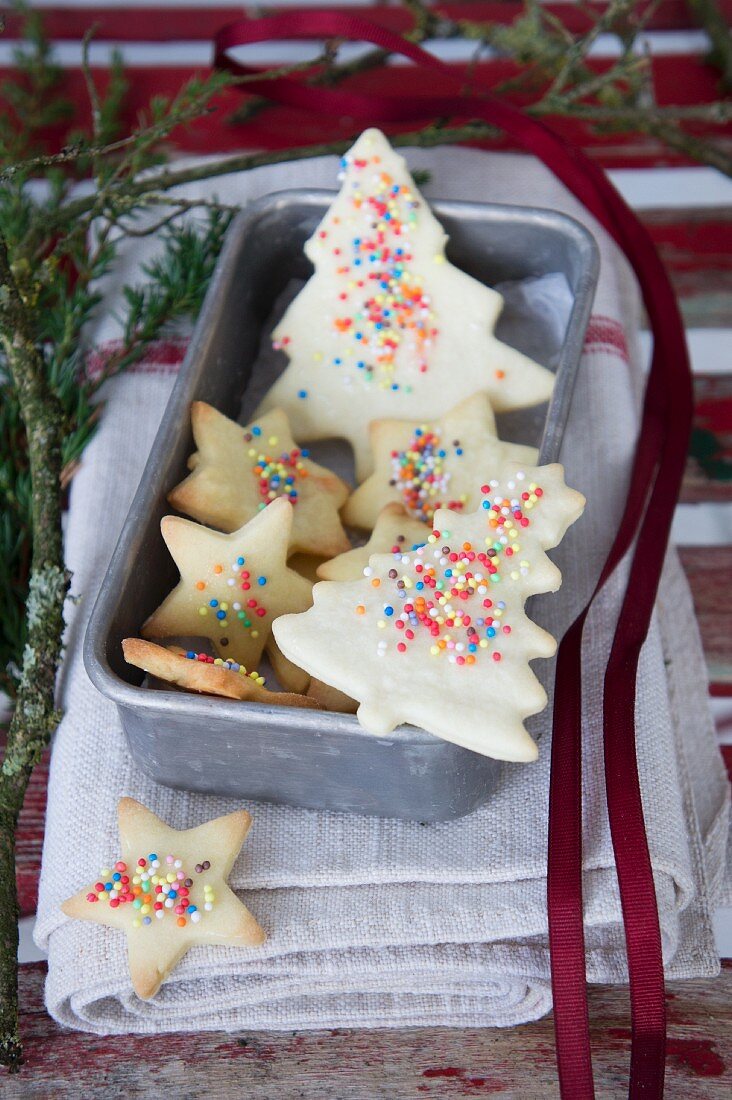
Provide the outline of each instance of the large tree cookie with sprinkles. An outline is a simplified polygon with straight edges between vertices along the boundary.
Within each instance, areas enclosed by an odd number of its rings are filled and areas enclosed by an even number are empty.
[[[368,540],[363,546],[352,549],[318,566],[318,577],[323,580],[350,580],[360,578],[372,555],[376,553],[384,553],[411,550],[415,546],[425,543],[431,532],[431,527],[411,517],[400,503],[392,502],[384,507],[378,515],[372,532]]]
[[[143,625],[141,632],[146,639],[205,637],[210,640],[219,655],[251,669],[257,669],[264,649],[270,641],[272,621],[282,613],[305,610],[311,604],[312,585],[286,565],[293,508],[288,501],[279,498],[238,530],[226,535],[185,519],[169,516],[160,521],[163,538],[180,572],[180,581]]]
[[[187,691],[270,705],[311,708],[317,705],[302,694],[269,691],[265,686],[265,679],[256,671],[250,672],[243,666],[234,661],[174,646],[165,647],[138,638],[129,638],[122,641],[124,657],[127,662],[158,679]]]
[[[534,658],[551,656],[556,648],[554,639],[525,615],[524,604],[529,595],[558,590],[562,576],[544,551],[557,545],[584,508],[584,497],[565,486],[561,465],[519,468],[504,460],[484,486],[482,506],[471,514],[438,510],[427,544],[412,551],[372,556],[362,580],[321,582],[314,587],[314,607],[303,614],[284,616],[276,621],[273,632],[282,651],[312,674],[360,702],[357,715],[363,727],[376,734],[387,734],[404,721],[474,751],[503,760],[528,761],[537,757],[537,749],[523,722],[546,705],[546,693],[528,664]]]
[[[485,472],[506,456],[519,465],[535,465],[537,458],[537,450],[527,446],[502,442],[497,438],[494,414],[486,394],[475,394],[460,403],[437,421],[416,423],[412,420],[377,420],[370,425],[371,446],[374,459],[374,472],[351,495],[343,510],[344,523],[371,530],[386,502],[400,502],[413,519],[430,525],[438,507],[469,512],[478,507]]]
[[[122,798],[118,807],[120,850],[118,858],[107,863],[96,880],[60,905],[68,917],[95,922],[126,933],[130,974],[135,993],[142,999],[151,999],[186,952],[198,944],[256,947],[263,943],[267,936],[251,913],[227,885],[227,879],[251,825],[250,814],[242,810],[186,830],[173,830],[137,800]]]
[[[553,387],[552,373],[497,339],[493,332],[504,302],[500,295],[446,261],[446,234],[416,187],[402,159],[378,130],[365,130],[342,162],[342,189],[304,249],[316,271],[288,308],[273,333],[275,345],[286,353],[290,364],[263,400],[261,411],[282,407],[287,413],[295,438],[300,442],[336,436],[348,439],[354,448],[358,481],[372,470],[367,427],[371,420],[386,418],[430,419],[474,392],[487,391],[496,411],[532,406],[547,399]]]
[[[331,471],[310,460],[307,449],[298,447],[292,437],[286,414],[280,409],[273,409],[254,423],[242,427],[204,402],[194,402],[191,409],[192,430],[197,449],[189,461],[192,473],[169,493],[168,500],[173,507],[201,522],[227,532],[237,530],[275,500],[288,499],[294,508],[289,550],[332,557],[348,549],[349,543],[338,514],[349,493],[349,486]]]

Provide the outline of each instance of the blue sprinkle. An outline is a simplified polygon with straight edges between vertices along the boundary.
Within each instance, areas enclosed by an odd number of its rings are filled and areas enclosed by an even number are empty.
[[[495,628],[491,627],[489,627],[486,632],[487,637],[494,638],[496,633]]]
[[[177,891],[171,889],[168,894],[168,898],[172,899],[176,899],[178,895],[177,896]]]
[[[396,391],[399,389],[399,385],[395,383],[392,383],[391,388],[392,391]]]
[[[220,610],[216,612],[216,617],[220,620],[225,618],[227,613],[222,610]]]
[[[441,449],[438,453],[438,457],[445,458],[446,456],[446,451]]]
[[[482,502],[482,508],[487,510],[490,509],[491,505],[490,501],[486,500]]]
[[[389,616],[393,615],[394,611],[393,607],[389,606],[391,605],[386,605],[384,608],[384,613],[388,616]]]
[[[112,877],[113,881],[118,882],[121,878],[121,874],[119,873],[115,873]]]
[[[110,891],[114,888],[112,882],[104,883],[104,887],[105,891]]]
[[[189,659],[195,659],[196,655],[194,651],[187,651],[186,656]]]
[[[218,600],[216,599],[212,599],[209,601],[209,605],[214,608],[218,606]]]
[[[459,447],[457,448],[456,449],[456,454],[458,455],[462,455],[463,453],[463,449]]]
[[[258,579],[258,583],[261,587],[262,586],[266,585],[268,579],[264,576],[260,576]]]
[[[418,428],[419,429],[415,429],[415,437],[420,438],[423,434],[423,430]]]
[[[469,652],[473,653],[476,652],[478,647],[473,643],[469,643],[468,648]]]
[[[261,428],[258,426],[253,426],[251,430],[253,435],[257,436],[261,435]]]
[[[186,910],[188,913],[192,913],[197,911],[197,906],[193,905],[189,905]]]
[[[237,558],[237,565],[241,565],[245,564],[245,559],[242,555]]]
[[[416,590],[421,590],[424,588],[424,584],[422,581],[418,581],[415,586]]]
[[[156,853],[152,853],[148,855],[148,860],[151,862],[157,859],[158,857]]]
[[[302,449],[301,452],[301,457],[304,458],[308,458],[310,454],[310,453],[309,449]]]
[[[151,923],[151,919],[148,915],[143,918],[143,924],[146,925],[150,925]]]
[[[334,364],[338,366],[342,364],[342,360],[339,358],[334,358]]]
[[[303,399],[307,398],[308,394],[307,390],[302,389],[298,391],[298,398]]]

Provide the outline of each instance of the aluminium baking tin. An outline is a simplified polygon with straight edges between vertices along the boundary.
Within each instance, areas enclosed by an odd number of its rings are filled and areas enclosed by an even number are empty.
[[[97,688],[116,703],[133,758],[152,779],[169,786],[252,799],[424,821],[452,819],[467,814],[488,800],[503,765],[408,725],[381,739],[363,730],[354,716],[246,703],[142,686],[143,674],[123,661],[121,639],[137,635],[142,622],[177,581],[177,572],[160,535],[160,518],[171,510],[165,495],[186,473],[186,459],[193,448],[188,411],[193,400],[203,400],[237,419],[274,303],[293,279],[307,279],[311,269],[302,249],[334,195],[310,190],[277,193],[251,203],[233,222],[137,492],[90,619],[83,650],[87,671]],[[542,462],[558,457],[600,265],[595,241],[583,227],[564,215],[544,209],[438,201],[432,207],[450,235],[448,255],[454,263],[489,285],[557,272],[565,274],[575,300],[556,362],[556,385],[550,406],[511,415],[511,439],[541,445]]]

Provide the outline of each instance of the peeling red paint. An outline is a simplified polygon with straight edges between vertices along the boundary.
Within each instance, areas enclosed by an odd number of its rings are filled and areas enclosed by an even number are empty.
[[[507,1086],[503,1081],[475,1076],[467,1076],[467,1070],[457,1067],[435,1067],[423,1071],[422,1076],[428,1078],[450,1078],[459,1080],[466,1089],[494,1093],[506,1091]],[[426,1091],[425,1086],[421,1086],[418,1091]]]
[[[667,1043],[667,1056],[673,1058],[689,1069],[695,1075],[703,1077],[719,1077],[725,1072],[725,1063],[719,1055],[712,1041],[703,1039],[680,1039],[668,1038]]]

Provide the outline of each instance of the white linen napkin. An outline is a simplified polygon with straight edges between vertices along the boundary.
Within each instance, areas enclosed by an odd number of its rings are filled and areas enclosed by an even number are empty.
[[[217,1029],[273,1029],[419,1025],[505,1026],[539,1017],[551,1008],[545,893],[551,706],[531,723],[541,748],[536,765],[504,765],[500,785],[488,805],[461,821],[429,825],[255,804],[253,829],[232,874],[232,884],[270,935],[262,949],[247,950],[199,947],[189,952],[152,1002],[140,1002],[131,991],[122,933],[65,918],[58,906],[117,853],[116,802],[122,794],[135,796],[176,827],[188,827],[235,807],[231,801],[168,790],[152,783],[131,762],[115,708],[95,691],[84,672],[80,650],[86,623],[172,386],[172,365],[158,357],[109,385],[103,422],[72,485],[66,556],[74,576],[60,700],[66,714],[57,733],[52,760],[36,939],[49,953],[47,1008],[63,1024],[98,1033]],[[675,554],[669,554],[656,614],[641,660],[637,706],[638,754],[668,976],[707,976],[718,969],[709,914],[724,881],[730,794],[706,703],[706,674],[690,596]],[[525,203],[567,211],[590,227],[601,245],[602,272],[563,452],[568,483],[587,495],[588,509],[554,556],[566,577],[560,594],[535,601],[532,614],[555,635],[562,633],[591,590],[619,517],[638,420],[642,372],[637,350],[640,303],[631,272],[606,235],[540,164],[528,157],[445,149],[411,153],[409,162],[432,172],[427,196]],[[601,727],[602,672],[617,611],[622,569],[590,615],[584,649],[584,875],[589,977],[594,981],[622,981],[626,976],[621,916],[604,797]],[[186,195],[214,194],[231,203],[292,186],[335,186],[336,160],[321,158],[187,187]],[[135,280],[156,244],[143,240],[127,250],[118,271],[107,280],[105,310],[94,335],[97,344],[115,338],[120,285]],[[551,689],[553,662],[543,662],[542,677]]]

